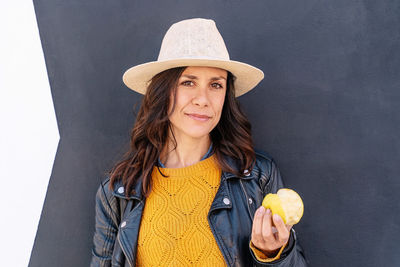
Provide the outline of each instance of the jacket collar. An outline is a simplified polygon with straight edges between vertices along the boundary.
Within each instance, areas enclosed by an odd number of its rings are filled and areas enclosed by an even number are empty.
[[[253,170],[251,172],[247,170],[244,171],[243,175],[239,177],[236,175],[230,172],[222,172],[222,179],[225,180],[232,178],[239,178],[243,180],[247,180],[255,178],[256,172],[258,172],[254,167]],[[232,166],[237,172],[238,170],[238,166],[237,162],[233,158],[226,156],[225,158],[230,166]]]
[[[114,186],[114,189],[112,194],[117,197],[129,200],[131,199],[135,199],[139,201],[143,200],[144,197],[142,193],[143,192],[142,187],[142,179],[139,179],[134,186],[134,189],[135,193],[130,195],[127,198],[125,195],[125,188],[123,185],[121,180],[117,181]]]

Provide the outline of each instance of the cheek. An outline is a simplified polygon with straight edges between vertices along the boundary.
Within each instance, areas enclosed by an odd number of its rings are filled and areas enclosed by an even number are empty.
[[[215,111],[217,121],[214,123],[218,123],[220,120],[223,108],[224,103],[224,99],[220,100],[219,101],[214,103],[214,113]]]
[[[177,90],[175,100],[173,95],[171,95],[170,100],[169,114],[171,114],[170,117],[174,117],[179,116],[184,107],[188,104],[188,100],[190,103],[190,98],[187,94],[180,92]],[[171,113],[174,103],[175,103],[174,110],[172,114]]]
[[[223,107],[224,106],[225,94],[223,96],[219,97],[216,106],[217,104],[217,107],[218,113],[222,113]]]

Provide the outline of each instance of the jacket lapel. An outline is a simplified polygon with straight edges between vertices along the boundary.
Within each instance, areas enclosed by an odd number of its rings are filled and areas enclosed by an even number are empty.
[[[118,231],[117,239],[126,259],[130,266],[135,266],[136,260],[136,256],[138,237],[141,219],[143,212],[144,207],[145,199],[142,194],[142,180],[139,180],[135,186],[135,193],[127,198],[125,195],[121,194],[124,190],[120,189],[121,187],[116,186],[114,194],[121,198],[125,198],[127,202]]]
[[[233,173],[227,172],[222,172],[220,185],[218,190],[211,205],[210,209],[208,213],[208,222],[215,239],[219,247],[223,253],[222,253],[228,266],[233,266],[236,256],[232,254],[232,244],[228,241],[232,239],[232,233],[226,230],[226,222],[228,222],[228,218],[225,216],[229,216],[229,212],[213,212],[215,211],[224,209],[228,211],[228,210],[232,209],[233,195],[231,191],[229,179],[254,179],[254,171],[250,172],[245,171],[244,175],[239,177]],[[232,158],[228,158],[228,162],[233,168],[237,169],[237,166]]]

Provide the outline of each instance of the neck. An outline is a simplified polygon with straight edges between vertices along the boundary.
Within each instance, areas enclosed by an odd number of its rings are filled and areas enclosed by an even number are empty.
[[[177,144],[176,149],[174,149],[174,144],[170,138],[160,155],[160,159],[167,168],[180,168],[189,166],[194,164],[200,161],[201,159],[207,152],[211,143],[209,135],[199,138],[191,138],[187,137],[183,138],[181,137],[175,136]]]

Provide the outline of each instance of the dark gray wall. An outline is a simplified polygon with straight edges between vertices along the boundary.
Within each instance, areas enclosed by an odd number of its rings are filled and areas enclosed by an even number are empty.
[[[305,211],[303,219],[295,228],[311,266],[400,266],[400,222],[399,207],[400,117],[400,1],[323,0],[235,1],[115,1],[94,0],[76,1],[34,0],[35,8],[51,86],[61,138],[29,266],[88,266],[94,225],[94,200],[95,192],[106,171],[119,157],[126,147],[134,118],[132,105],[140,100],[141,96],[124,86],[121,78],[124,71],[131,66],[149,61],[156,60],[163,35],[172,23],[186,18],[201,17],[214,19],[227,45],[232,59],[247,62],[264,70],[266,77],[256,89],[239,98],[252,123],[257,147],[271,154],[278,163],[287,187],[295,188],[304,199]]]

